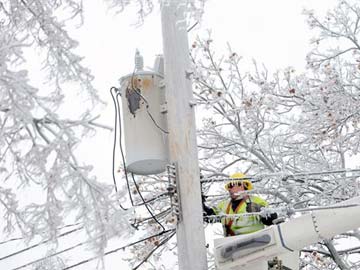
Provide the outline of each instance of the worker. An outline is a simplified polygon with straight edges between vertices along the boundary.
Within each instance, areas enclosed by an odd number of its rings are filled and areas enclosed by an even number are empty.
[[[227,215],[260,212],[262,207],[267,207],[268,203],[263,199],[257,196],[249,195],[244,191],[253,189],[252,182],[242,173],[235,173],[229,177],[234,179],[225,184],[225,188],[229,193],[230,199],[221,201],[217,206],[211,208],[205,205],[205,200],[203,199],[204,216],[219,215]],[[263,217],[257,214],[255,215],[249,215],[239,216],[234,218],[230,217],[224,217],[220,219],[223,226],[224,236],[231,236],[251,233],[263,229],[267,225],[272,225],[272,223],[277,217],[277,213],[272,213]],[[204,221],[210,221],[206,217]]]

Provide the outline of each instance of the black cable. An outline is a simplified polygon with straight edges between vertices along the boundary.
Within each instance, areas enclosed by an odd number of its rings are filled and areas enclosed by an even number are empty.
[[[131,90],[135,92],[146,104],[146,109],[147,113],[152,121],[153,121],[154,125],[165,134],[169,134],[169,132],[160,127],[158,123],[156,121],[152,115],[149,110],[149,103],[146,98],[142,95],[140,89],[139,89],[134,86],[135,68],[132,74],[131,81]],[[127,87],[128,89],[130,84],[130,82]]]
[[[149,105],[146,106],[147,113],[153,122],[155,126],[163,132],[163,133],[168,134],[169,134],[169,132],[160,127],[155,120],[149,111]]]
[[[0,245],[6,244],[10,242],[21,240],[25,239],[21,237],[17,237],[19,238],[13,238],[6,240],[0,242]]]
[[[114,136],[113,151],[112,156],[113,154],[112,170],[112,174],[115,192],[117,193],[118,191],[115,174],[115,158],[116,144],[117,132],[118,116],[118,112],[117,103],[113,94],[113,91],[114,89],[117,96],[118,89],[115,87],[111,87],[110,90],[111,95],[113,100],[115,111]],[[122,206],[119,201],[119,206],[124,210],[128,210],[128,209]],[[121,137],[120,139],[120,144],[121,142]],[[120,128],[121,130],[121,127]]]
[[[126,168],[126,164],[125,157],[123,149],[121,139],[122,141],[122,133],[121,122],[119,125],[119,146],[122,159],[123,166],[124,170],[125,177],[128,191],[130,200],[131,201],[131,205],[134,206],[134,203],[132,198],[130,186],[128,177],[128,173]],[[115,97],[116,103],[117,113],[119,116],[119,120],[120,118],[120,106],[118,98],[120,95],[121,97],[120,93],[117,93]]]
[[[159,218],[160,217],[162,217],[170,213],[171,213],[172,208],[168,208],[163,211],[155,215]],[[140,220],[141,221],[136,221],[136,225],[139,226],[140,226],[141,223],[144,223],[148,221],[149,220],[154,219],[151,217],[147,217]]]
[[[41,261],[58,255],[74,249],[85,244],[90,241],[84,241],[86,242],[81,242],[75,245],[70,247],[54,253],[46,256],[42,258],[35,260],[18,267],[11,269],[13,270],[17,270],[31,265]],[[118,251],[139,243],[155,237],[160,236],[165,233],[170,232],[175,230],[167,230],[169,231],[162,232],[158,234],[150,236],[124,246],[108,252],[104,253],[104,255],[107,255]],[[98,258],[100,257],[96,256],[87,260],[85,260],[75,265],[69,267],[61,270],[69,269]]]
[[[27,251],[31,249],[41,245],[49,242],[53,240],[51,239],[46,239],[48,240],[44,240],[38,243],[28,247],[15,252],[4,256],[0,258],[0,261],[11,257]],[[83,229],[82,225],[81,227],[77,228],[74,229],[66,232],[59,235],[58,238],[63,237],[70,234]]]
[[[74,249],[85,244],[87,242],[80,242],[80,243],[70,247],[62,250],[58,252],[48,255],[47,255],[44,257],[30,262],[18,267],[11,269],[14,270],[18,270],[29,266],[36,263],[40,262],[44,260],[61,254]]]
[[[142,264],[146,262],[151,255],[159,248],[167,242],[174,236],[176,232],[174,231],[171,235],[167,237],[159,243],[160,244],[156,246],[153,250],[149,252],[147,256],[135,267],[131,270],[137,270]]]
[[[126,248],[137,244],[152,238],[163,235],[164,234],[170,232],[175,232],[175,229],[171,229],[169,230],[163,231],[157,234],[144,238],[129,244],[115,249],[104,253],[103,257],[104,256],[117,252]],[[82,261],[73,265],[71,265],[61,270],[68,270],[81,265],[87,263],[91,261],[99,258],[99,256],[96,256]]]
[[[168,134],[170,133],[159,126],[159,125],[153,117],[149,110],[150,105],[149,104],[149,103],[143,95],[141,94],[139,89],[133,89],[134,92],[138,95],[139,95],[139,97],[143,99],[146,104],[146,109],[147,113],[152,121],[153,121],[154,125],[164,133],[167,134]]]
[[[132,179],[138,193],[142,200],[144,204],[144,205],[152,217],[155,221],[157,223],[161,226],[162,230],[165,231],[165,230],[164,226],[160,223],[154,215],[145,201],[145,200],[142,195],[138,186],[138,185],[135,180],[134,175],[135,174],[131,173]]]
[[[200,22],[196,21],[188,30],[187,28],[187,32],[189,32]]]
[[[145,204],[151,203],[163,197],[168,196],[169,196],[169,192],[165,192],[163,193],[158,195],[142,203],[137,203],[139,204],[134,205],[135,207],[139,206],[143,206]]]
[[[24,237],[15,237],[17,238],[13,238],[1,241],[0,244],[1,245],[6,244],[10,242],[22,240],[24,240]],[[80,222],[77,223],[65,225],[64,226],[57,229],[58,230],[59,230],[70,227],[77,226],[81,224]]]

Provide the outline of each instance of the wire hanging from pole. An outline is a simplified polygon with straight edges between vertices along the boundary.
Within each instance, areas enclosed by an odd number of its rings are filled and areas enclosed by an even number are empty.
[[[117,118],[118,116],[116,104],[112,91],[115,90],[116,93],[117,89],[118,88],[112,87],[111,86],[110,91],[114,104],[115,112],[114,135],[113,154],[112,171],[112,175],[114,186],[114,187],[116,194],[118,193],[118,189],[116,181],[115,172],[115,154],[116,146],[117,128],[117,123],[118,119]],[[124,210],[127,210],[127,208],[123,207],[119,202],[120,207]]]
[[[142,195],[140,191],[139,187],[135,180],[134,175],[132,172],[131,174],[133,181],[134,184],[138,193],[142,200],[144,205],[152,217],[155,221],[155,222],[159,224],[163,231],[165,231],[165,228],[164,227],[158,220],[154,215],[147,204],[147,202],[145,202],[145,200]]]
[[[117,185],[114,173],[115,167],[114,169],[115,157],[115,153],[116,141],[117,133],[116,135],[117,129],[118,121],[120,122],[121,115],[120,112],[120,105],[118,99],[121,95],[118,88],[112,87],[110,91],[111,91],[111,96],[112,96],[115,108],[115,133],[114,138],[113,159],[113,179],[116,192],[117,192]],[[126,163],[123,149],[121,139],[122,141],[122,132],[121,123],[119,123],[119,146],[123,165],[125,178],[129,196],[131,203],[132,206],[134,206],[133,198],[132,197],[129,183],[127,170],[126,167]],[[115,90],[115,98],[112,91],[112,90]]]

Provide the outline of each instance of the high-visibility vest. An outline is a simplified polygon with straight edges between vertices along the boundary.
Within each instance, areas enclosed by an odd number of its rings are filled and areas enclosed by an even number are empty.
[[[263,229],[264,225],[261,221],[259,215],[245,215],[247,216],[233,217],[225,217],[221,219],[224,231],[224,236],[228,236],[251,233]],[[249,196],[249,198],[242,200],[235,210],[232,209],[232,205],[231,200],[225,200],[220,202],[217,207],[213,208],[217,215],[221,215],[226,214],[226,215],[248,213],[245,208],[247,208],[247,204],[252,203],[259,205],[261,207],[265,207],[269,204],[266,201],[259,197],[255,196]]]

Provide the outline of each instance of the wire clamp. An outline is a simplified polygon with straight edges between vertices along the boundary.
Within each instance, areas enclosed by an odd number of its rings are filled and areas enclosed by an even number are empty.
[[[167,165],[168,181],[168,187],[167,189],[169,194],[171,207],[173,215],[176,217],[178,223],[181,219],[180,202],[178,189],[177,178],[177,166],[174,164],[170,164],[172,165]]]

